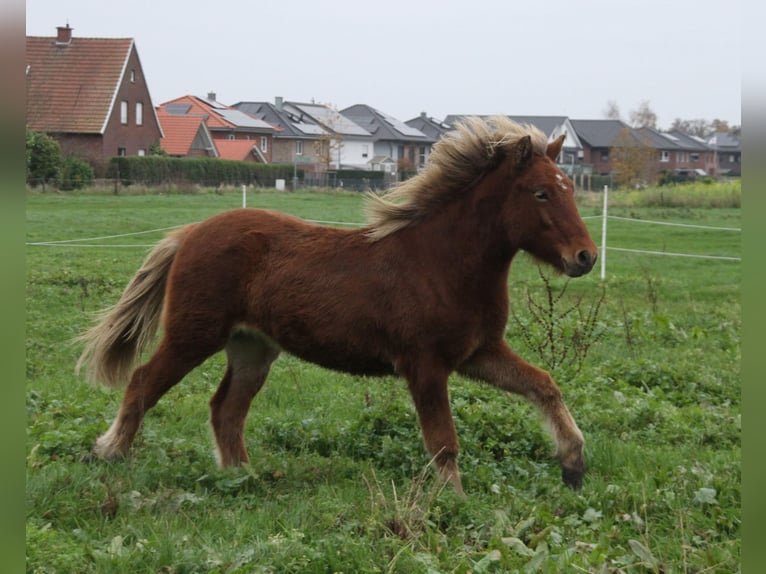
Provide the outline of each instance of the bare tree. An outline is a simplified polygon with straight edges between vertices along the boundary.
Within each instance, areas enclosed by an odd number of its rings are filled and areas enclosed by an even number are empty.
[[[657,114],[652,110],[648,100],[642,100],[637,109],[630,112],[630,121],[632,126],[636,128],[648,127],[651,128],[656,128],[657,124]]]
[[[710,130],[708,122],[703,119],[699,119],[685,120],[677,117],[673,122],[670,129],[673,130],[678,130],[690,135],[704,138],[710,134]]]
[[[604,118],[609,119],[620,120],[621,116],[619,107],[616,101],[610,99],[607,103],[605,108],[602,113],[603,113]]]
[[[323,104],[328,110],[327,116],[320,119],[323,130],[318,139],[313,143],[314,151],[320,164],[324,166],[325,170],[329,169],[333,161],[337,160],[338,169],[341,169],[341,152],[343,145],[343,137],[340,130],[342,119],[336,107],[331,104]]]
[[[612,143],[610,154],[613,169],[616,173],[615,182],[619,185],[623,185],[632,187],[644,185],[652,182],[657,178],[656,167],[656,151],[649,141],[640,139],[628,128],[624,128]]]

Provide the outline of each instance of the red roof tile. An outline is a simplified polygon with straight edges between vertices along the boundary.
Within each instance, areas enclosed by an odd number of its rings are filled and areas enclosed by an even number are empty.
[[[164,134],[160,141],[161,147],[171,155],[185,156],[189,154],[192,144],[203,125],[203,115],[176,115],[167,113],[163,108],[157,108],[157,115]]]
[[[114,99],[134,43],[132,38],[73,38],[69,44],[63,45],[57,44],[54,37],[28,37],[26,38],[27,126],[33,130],[69,133],[103,133],[113,105]]]
[[[252,140],[229,140],[215,139],[214,143],[219,153],[220,159],[236,160],[240,161],[245,160],[250,160],[263,161],[258,151],[254,150],[256,146],[256,141]]]

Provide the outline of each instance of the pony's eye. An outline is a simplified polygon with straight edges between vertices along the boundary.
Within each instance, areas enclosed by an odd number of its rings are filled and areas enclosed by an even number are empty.
[[[534,197],[539,201],[547,201],[549,198],[547,191],[543,190],[538,190],[534,192]]]

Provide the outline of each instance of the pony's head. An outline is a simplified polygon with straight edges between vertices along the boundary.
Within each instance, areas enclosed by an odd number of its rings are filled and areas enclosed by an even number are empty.
[[[525,135],[512,144],[506,151],[510,155],[504,167],[499,167],[497,176],[506,179],[506,185],[510,188],[503,209],[503,225],[507,232],[510,243],[569,276],[576,277],[586,274],[591,270],[597,259],[597,249],[576,207],[572,182],[557,166],[555,161],[561,150],[565,135],[549,143],[534,142],[533,135]]]
[[[596,248],[576,208],[571,181],[557,168],[555,161],[563,144],[563,137],[549,143],[544,133],[532,126],[519,124],[502,115],[485,119],[467,117],[434,146],[425,169],[414,177],[402,183],[384,197],[371,196],[368,208],[370,226],[367,233],[370,240],[377,241],[436,212],[444,205],[468,197],[480,204],[477,224],[483,227],[495,225],[500,227],[494,237],[506,245],[510,252],[522,249],[570,276],[578,276],[589,272],[597,257]]]

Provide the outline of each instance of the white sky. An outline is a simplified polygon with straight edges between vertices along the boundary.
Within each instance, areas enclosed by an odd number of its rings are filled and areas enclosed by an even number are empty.
[[[624,120],[645,99],[658,116],[658,128],[668,128],[674,119],[723,119],[734,125],[741,124],[741,16],[739,0],[611,0],[522,2],[514,0],[388,0],[380,2],[353,0],[237,0],[206,2],[168,0],[116,2],[101,0],[30,0],[26,2],[26,35],[55,36],[56,26],[70,24],[76,37],[134,37],[154,105],[188,94],[203,96],[214,90],[222,103],[231,105],[239,101],[272,101],[276,98],[332,104],[341,109],[354,104],[368,104],[405,122],[423,111],[438,118],[453,114],[565,115],[575,119],[601,119],[609,99],[617,102]]]

